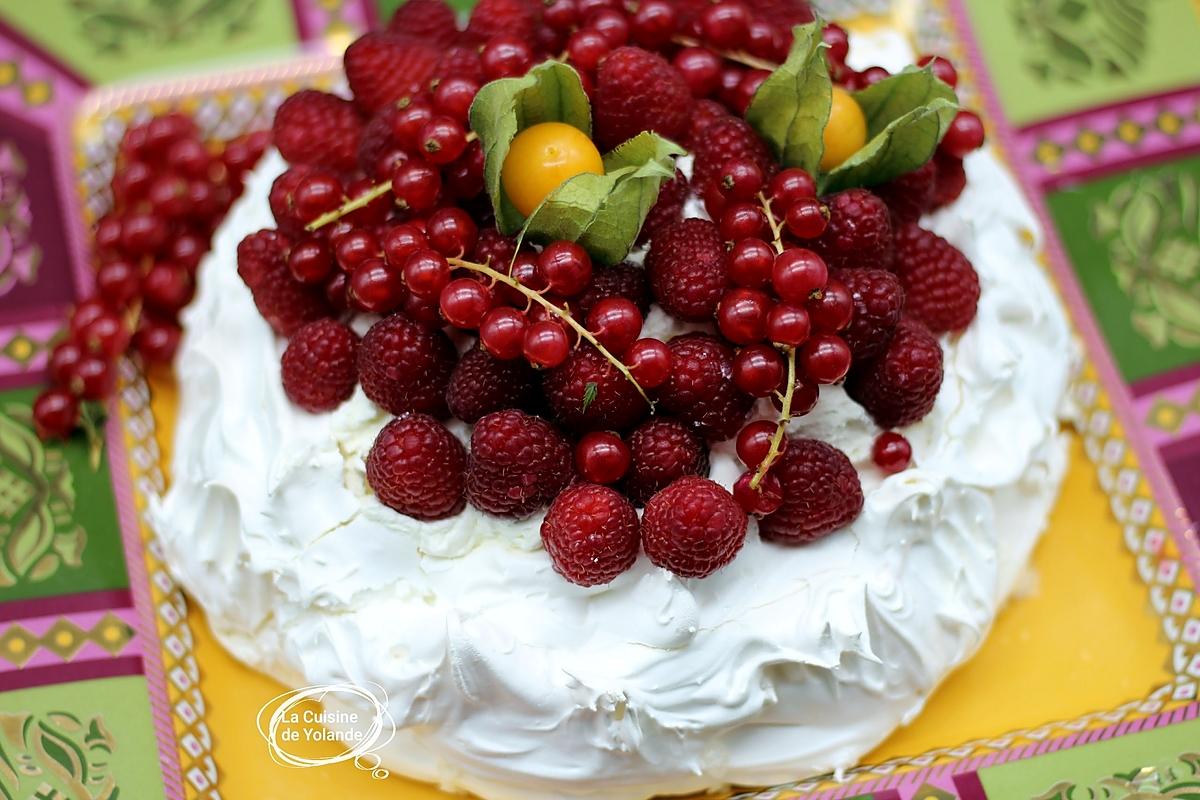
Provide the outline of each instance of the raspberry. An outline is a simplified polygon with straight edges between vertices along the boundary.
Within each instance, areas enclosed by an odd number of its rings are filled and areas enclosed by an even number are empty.
[[[677,480],[652,498],[646,505],[642,523],[643,546],[650,560],[656,565],[684,578],[701,578],[709,576],[732,561],[744,544],[749,519],[729,492],[713,481],[697,476],[687,476]]]
[[[765,178],[770,179],[779,168],[766,142],[741,118],[727,115],[710,123],[699,136],[693,138],[694,169],[692,185],[701,191],[712,181],[716,180],[727,162],[735,158],[746,158],[754,162],[763,171]]]
[[[287,255],[290,244],[284,236],[273,230],[263,230],[247,236],[239,244],[237,251],[238,272],[251,291],[256,306],[263,317],[279,335],[289,337],[306,324],[332,315],[332,310],[323,292],[302,285],[294,280],[287,265]]]
[[[933,160],[936,166],[936,181],[933,202],[934,209],[943,207],[958,199],[965,188],[967,180],[962,159],[943,153],[938,151]]]
[[[676,170],[675,178],[661,186],[656,202],[650,209],[639,234],[638,241],[643,243],[650,240],[656,232],[671,224],[680,221],[684,204],[690,190],[690,184],[681,171]]]
[[[386,105],[421,91],[433,77],[440,55],[433,47],[385,32],[371,32],[361,37],[348,47],[343,58],[347,80],[357,103],[368,112],[376,112]]]
[[[895,275],[887,270],[867,268],[856,268],[836,272],[835,277],[849,289],[854,302],[854,313],[849,325],[838,333],[851,349],[854,362],[859,362],[875,356],[885,348],[901,318],[905,303],[904,291]]]
[[[468,423],[474,423],[487,414],[501,410],[514,408],[532,412],[537,407],[540,394],[538,377],[532,366],[523,359],[499,360],[477,346],[462,356],[450,377],[446,393],[446,401],[452,415]]]
[[[653,294],[665,311],[672,316],[685,321],[711,321],[729,282],[727,274],[727,255],[718,226],[707,220],[691,218],[667,226],[653,238],[646,262]]]
[[[595,269],[590,283],[574,301],[575,315],[580,319],[585,319],[594,305],[602,299],[610,297],[622,297],[634,303],[644,315],[648,313],[652,301],[645,269],[629,263],[623,263],[613,267]]]
[[[467,456],[463,444],[439,422],[429,415],[409,413],[393,420],[380,432],[366,460],[367,481],[383,504],[407,516],[426,521],[440,519],[460,513],[465,506],[464,491]]]
[[[784,501],[778,510],[759,521],[759,532],[764,539],[791,544],[803,544],[819,538],[852,522],[863,509],[864,497],[858,473],[846,455],[835,447],[816,439],[790,439],[786,448],[772,467],[770,473],[780,480]]]
[[[455,12],[442,0],[407,0],[393,15],[387,26],[389,32],[440,48],[453,45],[459,35]]]
[[[831,213],[825,232],[813,244],[813,249],[821,254],[830,268],[876,267],[889,268],[892,258],[892,230],[888,208],[880,198],[867,190],[858,188],[842,191],[824,199]]]
[[[900,176],[885,184],[873,188],[874,192],[885,202],[891,212],[893,229],[902,223],[918,221],[923,214],[932,209],[937,185],[937,167],[934,161],[930,160],[917,169]]]
[[[474,80],[477,84],[482,85],[487,82],[483,70],[478,48],[456,45],[446,49],[440,58],[436,68],[435,75],[442,77],[459,77]]]
[[[707,476],[709,469],[708,453],[703,440],[684,424],[671,418],[656,416],[639,426],[627,439],[631,454],[631,464],[625,479],[624,491],[637,505],[644,505],[652,497],[677,479],[688,475]]]
[[[939,236],[911,223],[899,229],[896,239],[896,256],[893,268],[904,288],[907,313],[922,322],[934,333],[963,330],[974,319],[980,295],[979,278],[969,260],[954,246]]]
[[[282,357],[282,381],[285,392],[292,402],[311,413],[331,411],[350,398],[357,383],[356,355],[359,337],[347,326],[332,319],[322,319],[306,325],[297,331],[290,341]]]
[[[810,4],[801,0],[755,0],[752,7],[759,19],[768,20],[775,26],[789,32],[796,26],[806,24],[813,21],[814,15]]]
[[[935,404],[943,379],[943,354],[939,342],[921,323],[905,318],[901,322],[886,350],[876,359],[854,367],[845,385],[847,394],[866,409],[881,428],[897,428],[917,422],[928,414]]]
[[[479,231],[472,258],[477,263],[489,264],[494,268],[506,271],[516,252],[517,246],[515,240],[502,234],[494,227],[488,227]]]
[[[580,432],[599,430],[627,430],[642,420],[649,411],[649,406],[637,389],[612,363],[593,347],[587,345],[576,348],[565,363],[547,373],[543,382],[544,393],[556,420],[565,427]]]
[[[359,168],[370,177],[379,177],[378,170],[379,160],[383,154],[398,144],[394,136],[392,124],[399,111],[395,105],[389,104],[380,109],[366,124],[358,144],[356,157]]]
[[[532,41],[539,18],[538,10],[535,5],[527,0],[480,0],[472,11],[466,32],[468,41],[481,43],[496,36],[511,36],[526,41]]]
[[[672,356],[671,376],[660,392],[660,403],[663,409],[694,428],[710,441],[722,441],[735,435],[755,402],[753,398],[737,389],[732,380],[733,349],[711,335],[696,333],[673,338],[669,343]]]
[[[669,139],[682,141],[689,127],[689,112],[692,102],[690,90],[680,74],[662,56],[637,47],[628,46],[618,48],[607,55],[598,68],[593,99],[596,141],[606,151],[646,130],[652,130]]]
[[[690,116],[690,125],[685,143],[690,150],[694,150],[704,131],[715,122],[731,117],[727,108],[717,101],[709,99],[701,99],[694,102]]]
[[[541,526],[541,538],[555,571],[571,582],[583,586],[607,584],[632,567],[637,557],[640,545],[640,531],[638,515],[628,500],[613,489],[595,484],[581,483],[568,488],[553,502]]]
[[[545,507],[575,479],[573,452],[570,442],[551,423],[517,410],[505,410],[490,414],[479,420],[472,433],[467,475],[467,496],[473,506],[493,514],[516,518],[524,518]]]
[[[301,165],[289,168],[278,176],[273,182],[269,195],[269,205],[280,232],[292,239],[298,239],[305,236],[305,222],[299,215],[294,205],[294,193],[302,181],[313,172],[313,168]]]
[[[355,168],[358,142],[363,130],[363,120],[351,102],[327,93],[315,90],[303,90],[287,98],[276,111],[272,131],[274,144],[284,158],[292,164],[307,164],[324,166],[341,171],[349,171]]]
[[[457,358],[456,349],[443,331],[428,328],[401,314],[393,314],[374,324],[363,338],[359,350],[358,364],[360,381],[367,397],[389,413],[396,415],[415,411],[441,417],[447,416],[445,392]]]

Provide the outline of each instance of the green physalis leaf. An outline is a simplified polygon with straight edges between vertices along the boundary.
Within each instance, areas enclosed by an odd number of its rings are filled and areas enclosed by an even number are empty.
[[[652,132],[644,132],[620,145],[604,158],[605,175],[582,174],[569,179],[551,193],[529,217],[524,231],[527,238],[543,241],[566,240],[577,242],[602,264],[617,264],[626,256],[635,241],[649,210],[656,200],[662,183],[674,176],[673,159],[686,151]]]
[[[919,167],[930,159],[959,109],[956,96],[952,88],[934,76],[931,69],[910,67],[855,94],[854,98],[863,110],[868,126],[866,145],[822,178],[822,191],[834,191],[856,186],[870,186],[885,182]]]
[[[598,384],[594,382],[589,382],[585,385],[585,389],[581,405],[581,412],[585,414],[598,397]]]
[[[498,228],[508,236],[520,230],[525,220],[504,194],[501,182],[501,171],[513,138],[523,129],[544,122],[564,122],[591,136],[591,110],[577,71],[561,62],[548,61],[535,67],[522,77],[501,79],[485,84],[478,92],[470,110],[470,127],[479,136],[485,154],[485,185],[492,200]]]
[[[820,25],[814,22],[794,28],[795,40],[787,60],[767,78],[757,91],[745,115],[746,120],[771,146],[778,159],[786,166],[802,168],[816,175],[823,151],[823,132],[829,117],[831,105],[831,88]]]

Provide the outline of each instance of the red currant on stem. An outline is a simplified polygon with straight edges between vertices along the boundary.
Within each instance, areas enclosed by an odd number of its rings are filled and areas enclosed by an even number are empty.
[[[925,55],[918,60],[917,65],[923,67],[932,64],[932,71],[935,77],[941,80],[952,88],[956,88],[958,81],[958,77],[957,70],[949,60],[941,56],[933,55]]]
[[[35,400],[32,408],[35,430],[40,438],[44,440],[68,438],[77,426],[80,414],[79,402],[71,393],[63,389],[53,388],[42,392]]]
[[[721,216],[719,227],[722,237],[727,241],[735,242],[751,238],[761,238],[767,231],[767,220],[761,208],[756,203],[739,202],[728,205]]]
[[[466,122],[471,104],[480,87],[478,83],[466,77],[449,77],[439,82],[433,94],[433,102],[437,110],[459,122]]]
[[[158,262],[147,272],[142,281],[142,293],[146,305],[167,314],[173,314],[183,309],[192,298],[195,287],[194,278],[187,270],[172,262]]]
[[[70,378],[79,362],[85,355],[84,350],[79,345],[72,341],[67,341],[59,344],[51,351],[47,366],[51,381],[54,385],[65,386],[69,384]]]
[[[448,283],[441,292],[439,303],[442,314],[446,320],[456,327],[470,330],[478,328],[487,312],[492,308],[493,298],[491,290],[479,282],[470,278],[458,278]]]
[[[439,171],[432,165],[414,160],[402,164],[392,176],[391,189],[401,207],[419,213],[431,210],[436,204],[441,188],[441,179]]]
[[[777,344],[792,347],[796,347],[804,343],[809,337],[811,330],[811,321],[808,311],[803,307],[781,303],[774,306],[768,314],[766,324],[767,339]]]
[[[833,384],[845,377],[851,363],[851,351],[842,339],[835,335],[822,333],[810,337],[800,350],[800,358],[805,374],[817,384]]]
[[[421,249],[427,248],[429,244],[424,233],[414,225],[407,223],[403,223],[389,227],[384,233],[382,239],[382,249],[385,258],[392,267],[403,267],[409,256]]]
[[[532,66],[534,55],[528,44],[517,38],[510,36],[495,36],[485,45],[480,56],[481,65],[486,77],[490,80],[523,75]]]
[[[406,150],[413,151],[417,150],[419,141],[419,135],[422,128],[434,115],[434,111],[428,104],[420,102],[414,102],[399,111],[391,120],[392,133],[397,143]]]
[[[957,158],[963,158],[971,152],[982,147],[985,140],[985,132],[982,120],[978,115],[971,111],[963,110],[958,112],[948,129],[940,145],[941,150]]]
[[[333,251],[337,262],[344,271],[351,273],[360,265],[370,258],[375,258],[381,256],[381,247],[374,234],[365,229],[359,228],[353,230],[338,238],[334,245]]]
[[[443,290],[450,281],[450,268],[445,258],[437,252],[427,248],[413,251],[404,263],[403,270],[403,279],[410,292],[419,298],[431,302],[438,302]]]
[[[760,167],[753,161],[747,158],[734,158],[726,162],[721,171],[718,181],[719,189],[730,201],[749,202],[754,201],[764,185],[764,176]]]
[[[673,59],[673,65],[680,72],[694,97],[699,98],[708,97],[719,88],[722,71],[722,60],[718,55],[702,47],[686,47],[678,52]]]
[[[775,251],[768,243],[758,238],[748,238],[735,243],[730,253],[728,263],[728,274],[731,281],[738,286],[756,289],[764,288],[770,283]]]
[[[592,263],[587,251],[574,242],[564,241],[556,241],[546,246],[539,255],[538,261],[539,269],[549,288],[556,293],[569,297],[575,296],[584,290],[592,279]]]
[[[767,332],[767,318],[772,305],[770,297],[764,292],[754,289],[736,288],[727,291],[721,298],[717,311],[717,320],[719,329],[724,337],[735,344],[746,345],[763,341]]]
[[[624,297],[608,297],[597,302],[587,315],[586,323],[588,329],[604,347],[614,354],[623,354],[632,346],[641,330],[643,323],[642,315],[634,303]]]
[[[525,313],[509,306],[501,306],[492,309],[487,313],[479,327],[479,342],[493,356],[502,360],[511,360],[523,355],[525,336],[528,323]]]
[[[783,499],[782,485],[775,475],[768,473],[755,484],[755,473],[749,471],[742,474],[735,483],[733,493],[735,500],[746,513],[764,516],[774,513],[782,505]]]
[[[78,341],[87,351],[113,359],[124,353],[130,343],[131,333],[122,317],[114,312],[108,312],[91,321],[81,332]]]
[[[620,47],[626,44],[629,38],[629,24],[624,14],[620,11],[613,9],[601,9],[589,15],[586,21],[586,27],[602,34],[612,47]]]
[[[116,378],[112,363],[106,358],[95,355],[85,355],[78,363],[71,378],[69,389],[83,400],[100,401],[111,395],[115,388]]]
[[[474,249],[478,236],[478,227],[468,212],[458,207],[446,207],[438,210],[431,214],[426,223],[426,236],[431,247],[446,256],[463,256]]]
[[[816,198],[816,185],[812,176],[801,168],[788,168],[778,173],[770,182],[767,193],[774,207],[784,214],[794,204],[804,198]]]
[[[292,249],[288,257],[289,270],[296,280],[307,285],[316,285],[325,283],[334,270],[334,254],[328,242],[316,237],[311,237],[297,243]]]
[[[559,366],[566,361],[570,351],[570,343],[566,332],[561,324],[553,320],[546,319],[532,323],[526,330],[523,345],[523,352],[527,360],[534,366],[548,369]]]
[[[582,29],[572,34],[568,40],[566,50],[568,57],[573,65],[582,71],[591,72],[595,71],[601,59],[611,51],[612,46],[607,38],[599,31],[588,29]]]
[[[563,31],[572,29],[579,21],[579,12],[575,0],[548,0],[543,11],[543,22],[556,30]]]
[[[182,336],[182,330],[174,320],[154,314],[144,312],[132,344],[147,364],[168,364],[173,360]]]
[[[755,397],[766,397],[778,390],[783,380],[785,369],[782,357],[775,348],[765,344],[755,344],[742,348],[733,360],[732,375],[734,384],[742,391]]]
[[[648,389],[654,389],[660,387],[669,379],[672,366],[672,356],[669,348],[663,341],[653,338],[643,338],[634,342],[624,356],[624,361],[637,383]]]
[[[830,213],[828,207],[814,198],[800,198],[787,209],[785,216],[785,223],[789,231],[799,239],[814,239],[820,236],[825,230],[828,224]]]
[[[842,330],[851,322],[854,311],[853,298],[848,288],[840,281],[831,278],[824,288],[819,291],[816,296],[810,299],[806,305],[812,325],[817,330],[824,333],[832,333]]]
[[[427,160],[436,165],[445,165],[457,159],[465,150],[468,143],[465,129],[459,121],[449,116],[442,115],[433,117],[423,125],[418,137],[421,144],[421,152]]]
[[[642,0],[632,18],[632,37],[640,47],[655,50],[660,49],[670,40],[676,29],[677,19],[675,8],[665,0]]]
[[[747,467],[754,469],[762,462],[770,450],[777,423],[767,420],[760,420],[750,423],[743,427],[736,438],[736,450],[738,457]]]
[[[905,437],[898,433],[891,431],[880,433],[873,444],[872,451],[872,459],[880,469],[889,474],[894,474],[907,469],[911,462],[912,456],[912,447]]]
[[[631,452],[629,447],[617,434],[605,431],[588,433],[581,438],[575,449],[575,464],[583,478],[590,482],[600,484],[612,484],[624,477],[631,464]]]
[[[739,49],[745,44],[749,31],[751,16],[746,6],[739,2],[730,2],[726,0],[706,8],[701,17],[702,30],[706,41],[719,48],[726,49]]]
[[[828,280],[828,269],[823,259],[813,251],[801,248],[793,248],[779,253],[775,259],[772,272],[772,285],[778,297],[785,302],[798,305],[806,302],[816,290],[823,288]]]
[[[397,309],[403,302],[406,292],[403,280],[399,271],[389,267],[380,257],[371,257],[359,264],[350,275],[348,298],[352,305],[367,313],[384,314]]]
[[[126,307],[139,295],[141,288],[141,271],[126,259],[117,259],[101,265],[96,274],[96,287],[99,297],[112,308],[121,309]]]

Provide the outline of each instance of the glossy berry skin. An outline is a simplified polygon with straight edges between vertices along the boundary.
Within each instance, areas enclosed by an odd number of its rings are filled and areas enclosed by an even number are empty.
[[[143,315],[138,328],[133,337],[133,346],[147,365],[167,365],[173,360],[182,336],[182,330],[175,320],[148,313]]]
[[[436,205],[441,186],[440,174],[435,166],[415,159],[401,164],[392,175],[392,191],[398,204],[403,208],[419,213],[429,211]]]
[[[770,451],[771,443],[778,427],[776,422],[768,420],[757,420],[746,425],[738,434],[736,441],[736,452],[740,460],[750,469],[756,469]]]
[[[673,60],[673,66],[680,72],[692,95],[696,98],[708,97],[718,88],[722,69],[722,59],[711,51],[701,47],[688,47],[678,51]]]
[[[809,338],[799,352],[799,364],[810,379],[819,384],[833,384],[844,378],[849,370],[851,362],[851,353],[849,348],[841,338],[831,334],[818,334]]]
[[[328,280],[335,267],[334,254],[327,241],[313,236],[296,244],[288,255],[288,268],[294,278],[301,283],[312,285],[323,284]]]
[[[139,295],[141,288],[141,272],[133,263],[125,259],[116,259],[102,264],[96,272],[96,289],[99,296],[106,304],[115,309],[124,309]]]
[[[950,61],[942,56],[930,55],[924,55],[918,60],[917,65],[923,67],[932,64],[932,71],[934,75],[952,88],[956,87],[958,83],[958,74],[956,69]]]
[[[773,513],[779,509],[783,502],[782,487],[778,478],[769,473],[761,480],[757,488],[752,487],[755,474],[751,472],[746,472],[741,475],[733,487],[733,494],[734,498],[745,513],[759,516],[763,516]]]
[[[58,386],[67,386],[78,364],[86,354],[84,348],[72,341],[66,341],[57,345],[52,351],[48,359],[47,368],[52,384]]]
[[[445,257],[429,249],[421,249],[411,253],[403,263],[403,278],[408,290],[419,298],[431,302],[438,301],[442,292],[450,280],[451,271]]]
[[[350,277],[348,292],[349,301],[356,308],[367,313],[382,314],[395,310],[401,306],[407,293],[404,284],[401,272],[390,267],[380,258],[369,258],[356,267]]]
[[[584,479],[593,483],[606,485],[616,483],[624,477],[630,466],[631,454],[629,446],[615,433],[604,431],[596,431],[584,435],[577,444],[575,450],[575,467]]]
[[[912,458],[912,447],[906,438],[900,434],[893,431],[886,431],[878,436],[873,444],[872,451],[872,460],[883,471],[888,474],[895,474],[908,468]]]
[[[441,166],[451,163],[464,153],[467,146],[466,132],[461,122],[449,116],[439,115],[433,117],[423,125],[418,135],[422,156],[431,163]]]
[[[768,222],[762,210],[756,203],[739,202],[728,205],[721,216],[719,227],[722,238],[727,241],[735,242],[750,238],[762,238],[767,232]]]
[[[76,340],[87,352],[100,355],[110,359],[115,359],[124,353],[130,341],[131,333],[121,315],[114,312],[109,312],[98,316],[86,325],[78,334]]]
[[[751,19],[748,9],[742,3],[725,0],[705,9],[701,17],[701,24],[705,40],[719,49],[737,49],[743,46],[748,36]]]
[[[764,292],[752,289],[736,288],[726,292],[717,308],[717,320],[719,329],[724,337],[735,344],[746,345],[763,341],[767,332],[767,318],[772,306],[771,298]]]
[[[609,297],[600,300],[593,306],[586,319],[588,329],[605,348],[618,357],[624,354],[639,336],[643,322],[642,315],[634,303],[624,297]]]
[[[572,65],[581,71],[592,72],[598,67],[600,60],[613,49],[612,43],[599,31],[587,29],[583,29],[571,34],[567,42],[566,51]]]
[[[748,521],[745,514],[729,492],[713,481],[696,476],[688,476],[679,479],[653,497],[647,504],[642,523],[643,547],[651,562],[684,578],[705,578],[730,563],[737,555],[744,543]]]
[[[552,504],[541,526],[542,542],[554,570],[567,580],[579,586],[596,586],[609,583],[632,567],[636,560],[640,545],[640,531],[637,513],[627,499],[612,489],[592,483],[580,483],[567,488]]]
[[[570,353],[570,340],[562,323],[553,320],[545,319],[531,323],[526,330],[523,345],[523,355],[534,366],[546,369],[552,369],[560,366],[566,361]]]
[[[973,112],[967,110],[963,110],[958,112],[948,129],[940,145],[940,149],[950,155],[959,158],[963,158],[970,153],[982,147],[985,140],[985,131],[981,118]]]
[[[847,286],[837,279],[830,279],[824,288],[818,292],[819,296],[811,298],[806,305],[813,327],[818,331],[824,333],[836,333],[847,327],[851,322],[854,312],[854,300]]]
[[[816,183],[812,176],[805,170],[798,168],[789,168],[781,171],[771,180],[768,186],[768,195],[777,214],[785,214],[796,203],[804,199],[814,199],[816,195]]]
[[[356,228],[335,239],[333,243],[333,253],[338,264],[346,273],[351,273],[367,260],[381,256],[380,244],[374,235],[366,229]]]
[[[380,502],[402,514],[424,521],[438,520],[459,514],[465,506],[465,474],[467,455],[462,443],[439,422],[426,414],[408,413],[393,420],[381,431],[366,459],[366,478]]]
[[[785,217],[785,223],[788,230],[799,239],[814,239],[820,236],[827,227],[829,219],[829,209],[814,198],[801,198],[788,208]]]
[[[142,290],[143,298],[147,306],[168,314],[173,314],[183,309],[192,299],[195,289],[195,280],[187,270],[172,262],[158,262],[147,272],[142,281]]]
[[[538,258],[538,267],[549,288],[556,293],[568,297],[576,296],[586,288],[592,277],[592,261],[586,250],[576,243],[567,241],[558,241],[545,246]]]
[[[800,248],[794,248],[785,251],[776,257],[772,270],[772,285],[777,296],[786,303],[797,305],[805,304],[814,292],[824,287],[828,280],[828,269],[824,260],[813,251]]]
[[[665,0],[645,0],[639,4],[631,20],[631,34],[635,42],[640,46],[652,50],[662,48],[670,39],[676,30],[677,16],[674,6]]]
[[[67,439],[78,425],[80,412],[78,400],[68,391],[56,388],[43,391],[35,400],[32,409],[35,430],[41,440]]]
[[[768,314],[766,322],[766,333],[768,341],[785,346],[798,347],[807,340],[811,332],[811,321],[808,311],[803,307],[781,303],[774,306]]]
[[[738,286],[754,289],[766,288],[770,283],[776,252],[773,247],[763,240],[756,238],[747,238],[735,243],[730,252],[728,263],[728,278]]]
[[[479,326],[479,341],[481,346],[496,358],[503,360],[511,360],[522,356],[528,322],[524,313],[517,309],[507,306],[500,306],[489,311]]]
[[[626,44],[629,38],[629,24],[623,12],[614,9],[599,9],[588,16],[585,24],[588,29],[594,30],[602,34],[612,47],[620,47]]]
[[[420,229],[409,223],[404,223],[390,227],[384,232],[381,242],[382,252],[389,265],[398,268],[403,268],[411,254],[429,247],[428,240]]]
[[[494,300],[491,290],[477,281],[470,278],[458,278],[447,284],[440,294],[439,304],[443,316],[448,322],[456,327],[470,330],[478,328],[487,312],[492,308]]]
[[[434,107],[440,112],[461,123],[466,123],[470,107],[480,87],[478,83],[470,78],[454,76],[441,80],[434,92],[433,99]]]
[[[739,202],[755,202],[758,194],[764,187],[764,177],[762,169],[753,160],[746,158],[735,158],[727,162],[722,169],[718,179],[718,188],[730,201]]]
[[[784,380],[786,368],[782,358],[776,348],[763,344],[756,344],[741,349],[734,360],[732,373],[734,384],[742,391],[756,397],[766,397],[779,389]]]
[[[529,45],[520,39],[508,36],[500,36],[494,38],[486,45],[481,53],[480,60],[483,71],[488,80],[492,80],[523,75],[533,64],[534,55]]]
[[[773,465],[771,473],[780,481],[784,501],[777,511],[763,518],[759,524],[760,535],[766,539],[784,544],[803,544],[819,538],[852,522],[862,511],[864,498],[858,474],[847,456],[839,450],[824,442],[812,439],[790,439],[780,458]]]
[[[83,400],[100,401],[107,399],[116,389],[116,372],[112,362],[100,356],[85,355],[76,366],[70,382],[70,390]]]
[[[656,389],[665,383],[670,377],[672,358],[670,348],[660,340],[652,338],[645,338],[634,341],[622,359],[639,385],[646,389]]]
[[[473,250],[478,238],[478,227],[468,212],[456,207],[451,207],[438,210],[431,214],[426,223],[425,235],[431,247],[447,257],[461,257]]]

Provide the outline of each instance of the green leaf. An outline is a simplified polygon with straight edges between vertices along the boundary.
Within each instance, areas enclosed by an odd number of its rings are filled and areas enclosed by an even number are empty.
[[[854,98],[863,110],[868,128],[866,145],[824,177],[822,191],[835,191],[849,187],[877,185],[917,168],[930,159],[959,109],[954,90],[934,76],[930,67],[920,68],[910,67],[855,94]]]
[[[787,60],[767,78],[757,91],[745,115],[746,120],[771,146],[776,156],[785,166],[802,168],[816,175],[823,152],[823,133],[830,114],[831,102],[831,89],[820,26],[816,22],[794,28],[795,40]]]
[[[619,263],[628,253],[635,241],[649,210],[656,200],[662,183],[674,177],[673,159],[685,152],[682,148],[652,132],[644,132],[620,145],[604,158],[605,175],[582,174],[569,179],[552,192],[530,216],[525,226],[524,236],[541,241],[569,240],[577,242],[589,252],[593,259],[607,265]]]
[[[485,157],[485,184],[492,201],[498,227],[504,234],[512,234],[520,229],[525,220],[504,194],[501,182],[501,170],[513,138],[526,127],[545,122],[563,122],[591,135],[591,110],[577,71],[561,62],[548,61],[535,67],[522,77],[502,79],[485,84],[478,93],[470,109],[471,128],[479,136]]]
[[[594,382],[589,382],[585,385],[585,389],[581,405],[581,412],[585,414],[598,397],[598,384]]]

